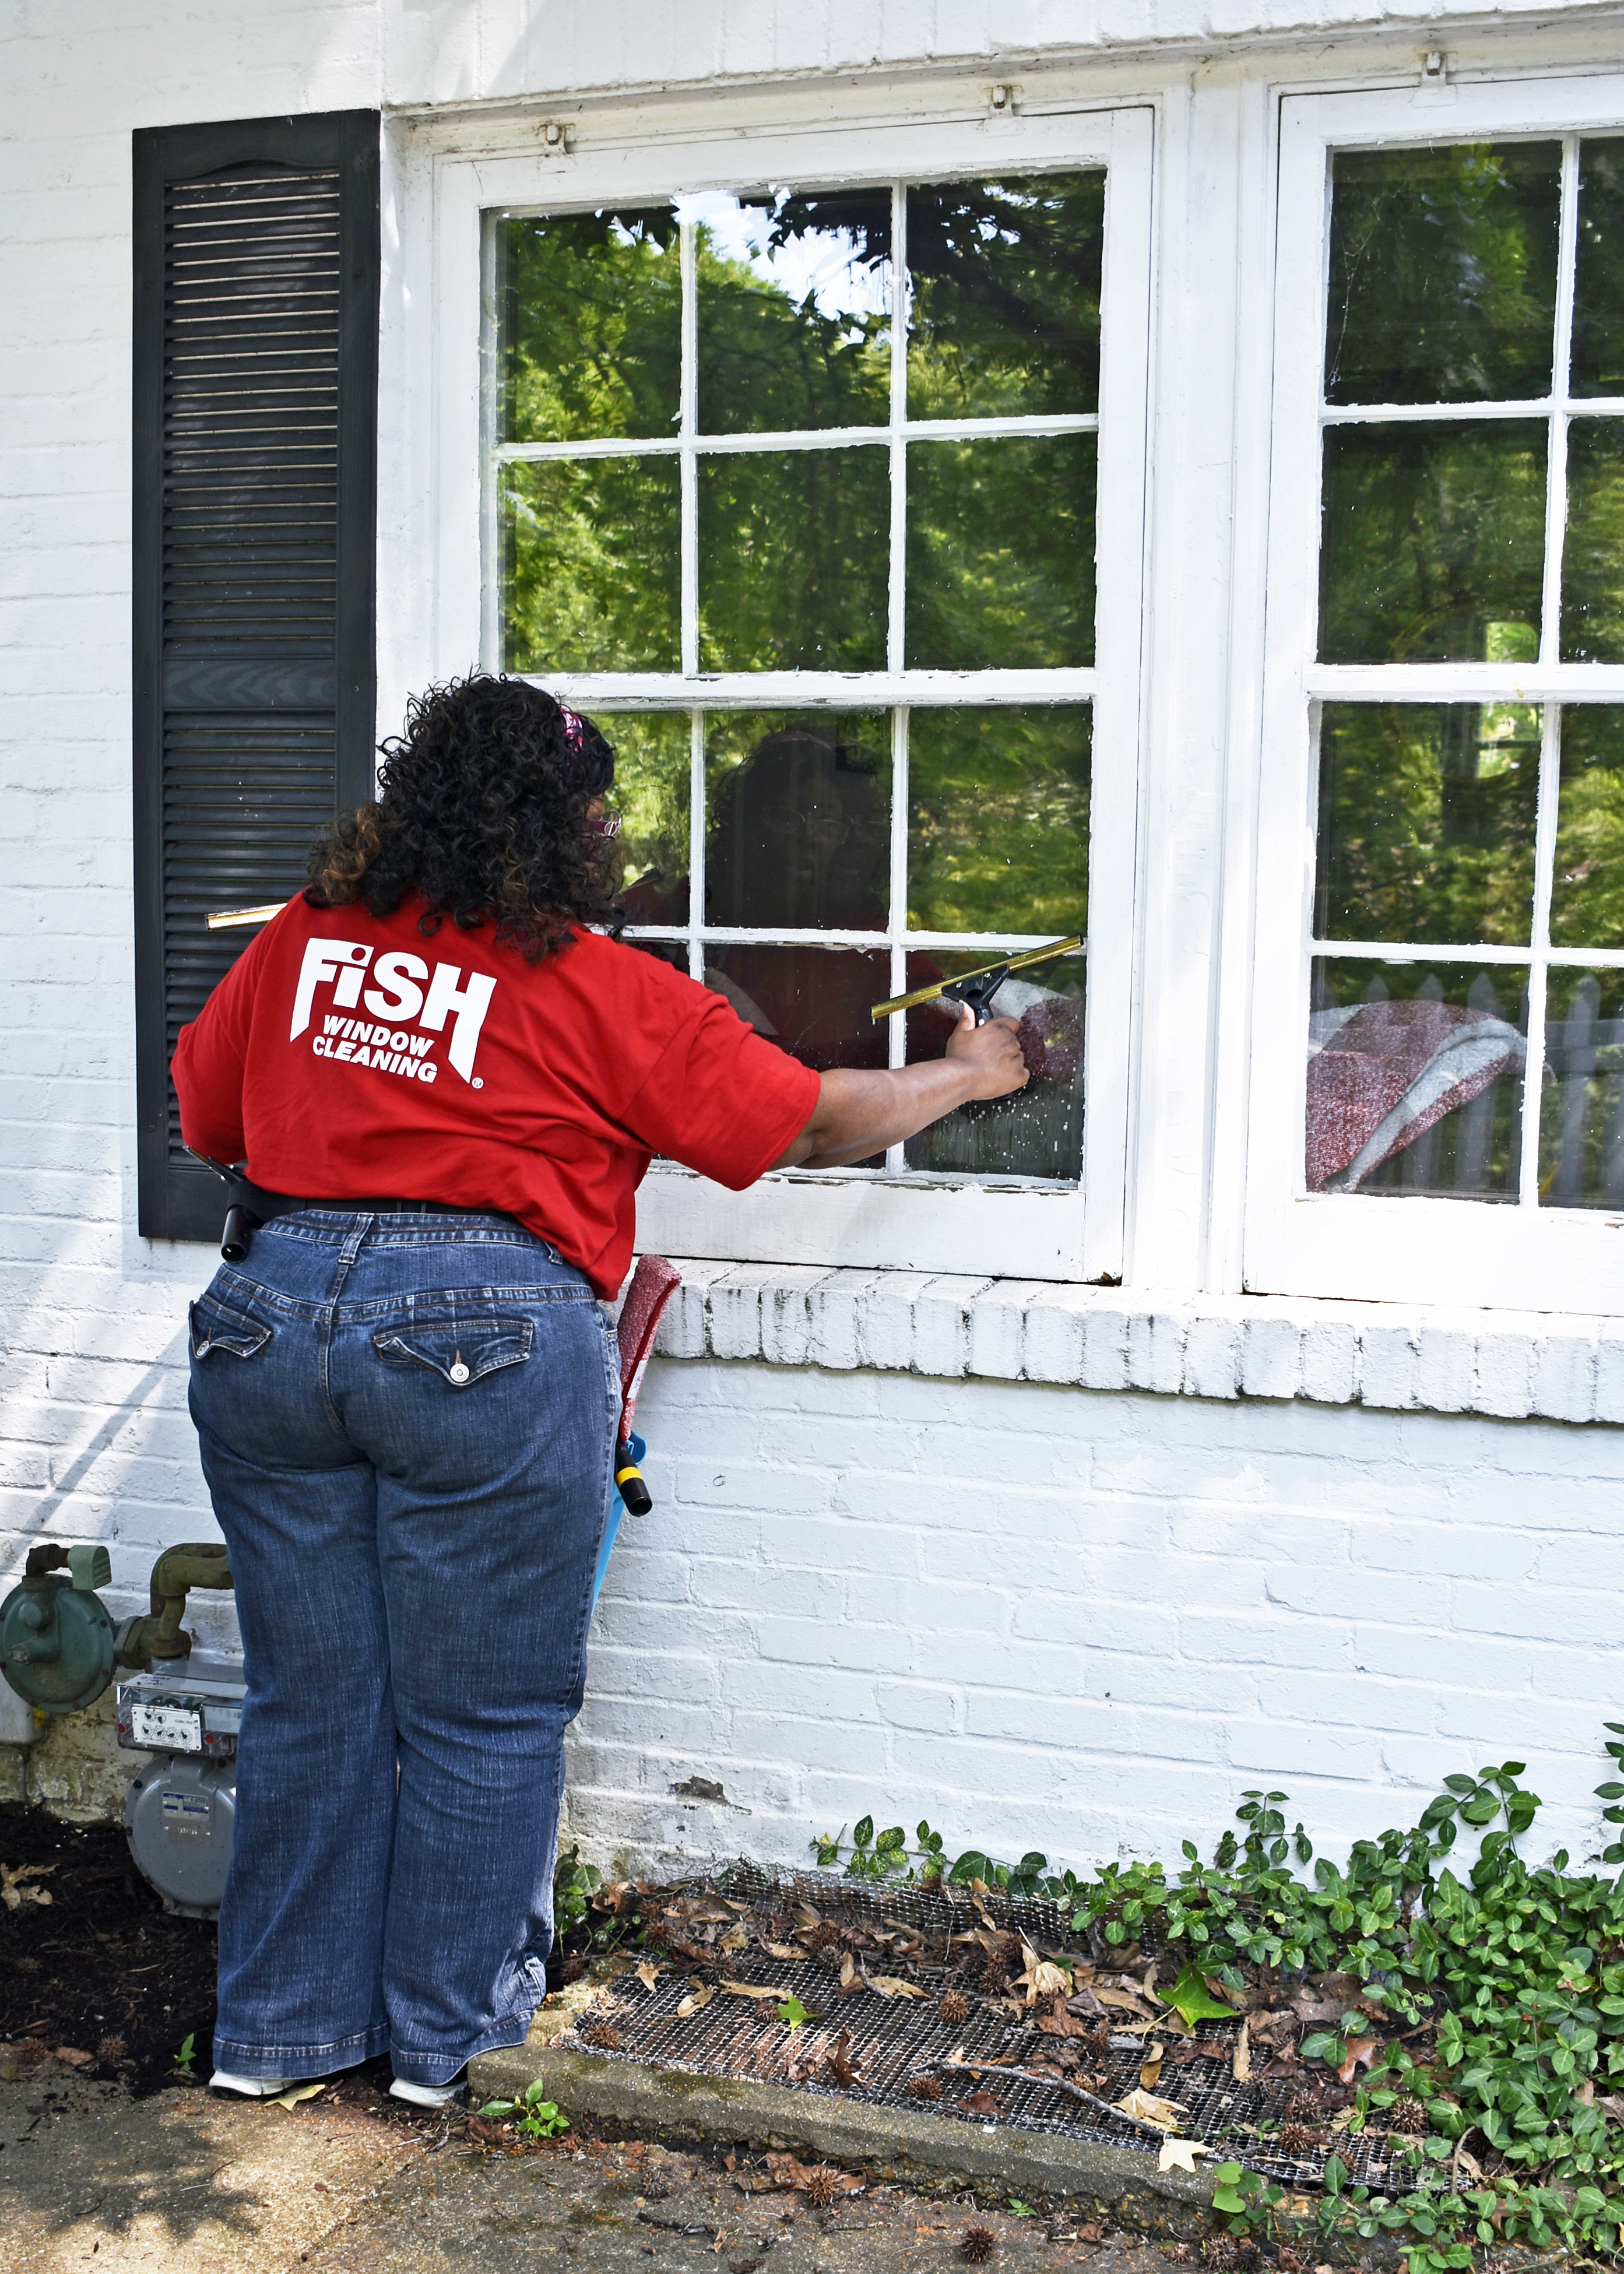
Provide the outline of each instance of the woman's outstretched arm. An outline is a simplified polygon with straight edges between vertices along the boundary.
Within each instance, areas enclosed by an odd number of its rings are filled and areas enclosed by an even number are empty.
[[[913,1135],[967,1101],[1002,1097],[1025,1087],[1029,1078],[1017,1037],[1017,1020],[1003,1017],[978,1028],[969,1006],[964,1007],[944,1058],[882,1073],[838,1069],[822,1074],[819,1099],[808,1120],[773,1167],[833,1167],[864,1159]]]

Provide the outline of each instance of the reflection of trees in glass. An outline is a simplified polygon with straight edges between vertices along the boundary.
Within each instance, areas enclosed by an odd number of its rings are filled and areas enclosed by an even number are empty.
[[[1577,219],[1575,291],[1571,352],[1570,392],[1578,396],[1624,395],[1624,140],[1587,139],[1582,143]]]
[[[664,207],[588,215],[508,217],[496,225],[499,440],[517,441],[615,436],[653,436],[674,433],[679,408],[680,286],[676,215]]]
[[[1091,713],[1086,705],[977,710],[914,710],[909,720],[908,922],[915,930],[1060,936],[1086,932]],[[1042,971],[1034,975],[1046,985],[1056,983]]]
[[[717,670],[809,669],[854,671],[883,667],[885,661],[890,510],[884,449],[856,448],[756,452],[703,458],[698,469],[700,655],[702,668]]]
[[[996,182],[911,186],[907,192],[907,258],[911,290],[907,412],[911,418],[1093,411],[1097,406],[1105,176],[1096,172],[1018,177]]]
[[[679,471],[673,458],[509,461],[500,467],[503,667],[525,672],[679,668]]]
[[[820,713],[801,719],[786,713],[710,714],[706,722],[707,829],[706,916],[715,925],[883,930],[889,916],[891,767],[889,713]]]
[[[889,312],[824,312],[813,288],[798,300],[773,278],[718,250],[714,232],[702,222],[697,232],[698,425],[702,433],[781,432],[884,422],[888,415],[890,383]],[[761,215],[764,252],[816,250],[818,239],[849,245],[854,266],[882,268],[891,257],[891,194],[886,189],[800,198],[744,200],[741,205]]]
[[[1560,784],[1550,926],[1552,943],[1566,946],[1624,948],[1624,709],[1611,705],[1568,705],[1562,712]]]
[[[1420,705],[1326,704],[1321,717],[1315,930],[1320,937],[1514,945],[1530,938],[1541,717],[1536,706]]]
[[[687,922],[691,728],[687,712],[614,714],[594,711],[593,717],[615,749],[615,782],[608,802],[622,823],[616,845],[620,862],[618,890],[641,886],[644,903],[658,896],[659,913],[633,918],[676,924]]]
[[[1539,1188],[1543,1206],[1618,1209],[1624,1207],[1624,971],[1553,968],[1548,977],[1544,1081],[1541,1095]]]
[[[1095,447],[1093,433],[913,443],[908,449],[906,663],[911,667],[991,668],[1084,666],[1094,661]]]
[[[1550,141],[1335,153],[1326,365],[1326,399],[1338,403],[1448,402],[1543,397],[1551,383],[1559,231],[1560,146]]]
[[[1320,581],[1320,659],[1332,663],[1485,659],[1493,626],[1522,625],[1530,652],[1536,653],[1540,617],[1547,427],[1543,421],[1512,419],[1486,423],[1429,422],[1329,427],[1325,433]]]
[[[1562,560],[1561,646],[1563,660],[1605,662],[1624,661],[1624,421],[1587,418],[1572,420],[1568,429],[1568,516]]]

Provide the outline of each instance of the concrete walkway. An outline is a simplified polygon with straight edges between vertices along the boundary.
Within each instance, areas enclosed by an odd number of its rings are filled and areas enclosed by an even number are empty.
[[[1169,2274],[1183,2248],[1162,2255],[1076,2225],[883,2187],[818,2209],[792,2189],[754,2190],[771,2177],[757,2157],[729,2172],[723,2156],[577,2137],[516,2153],[472,2150],[438,2119],[404,2119],[370,2086],[350,2083],[286,2112],[179,2088],[142,2101],[49,2066],[0,2089],[0,2262],[11,2274],[493,2274],[566,2267],[588,2274],[646,2274],[646,2269],[727,2269],[731,2274],[891,2274],[961,2265],[965,2229],[980,2225],[995,2237],[989,2266],[1014,2274],[1092,2265],[1101,2274]]]

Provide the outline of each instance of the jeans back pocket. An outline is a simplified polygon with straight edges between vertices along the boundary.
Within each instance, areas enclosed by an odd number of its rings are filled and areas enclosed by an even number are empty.
[[[454,1390],[468,1388],[499,1370],[529,1359],[534,1336],[533,1321],[521,1315],[466,1314],[415,1318],[407,1324],[380,1329],[372,1337],[374,1349],[385,1365],[428,1368],[440,1375]]]
[[[210,1293],[192,1302],[189,1309],[192,1359],[201,1361],[217,1349],[244,1359],[255,1355],[273,1338],[274,1329]]]

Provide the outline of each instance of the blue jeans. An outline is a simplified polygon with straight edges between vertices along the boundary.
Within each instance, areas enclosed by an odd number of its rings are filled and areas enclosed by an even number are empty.
[[[192,1410],[215,1513],[228,1543],[246,1661],[234,1852],[221,1916],[216,2062],[244,2076],[315,2076],[389,2052],[396,2074],[426,2085],[447,2082],[476,2052],[522,2042],[545,1990],[565,1727],[580,1708],[594,1570],[609,1496],[620,1380],[613,1331],[581,1274],[510,1217],[370,1213],[333,1206],[286,1216],[257,1232],[245,1265],[222,1268],[192,1309]]]

